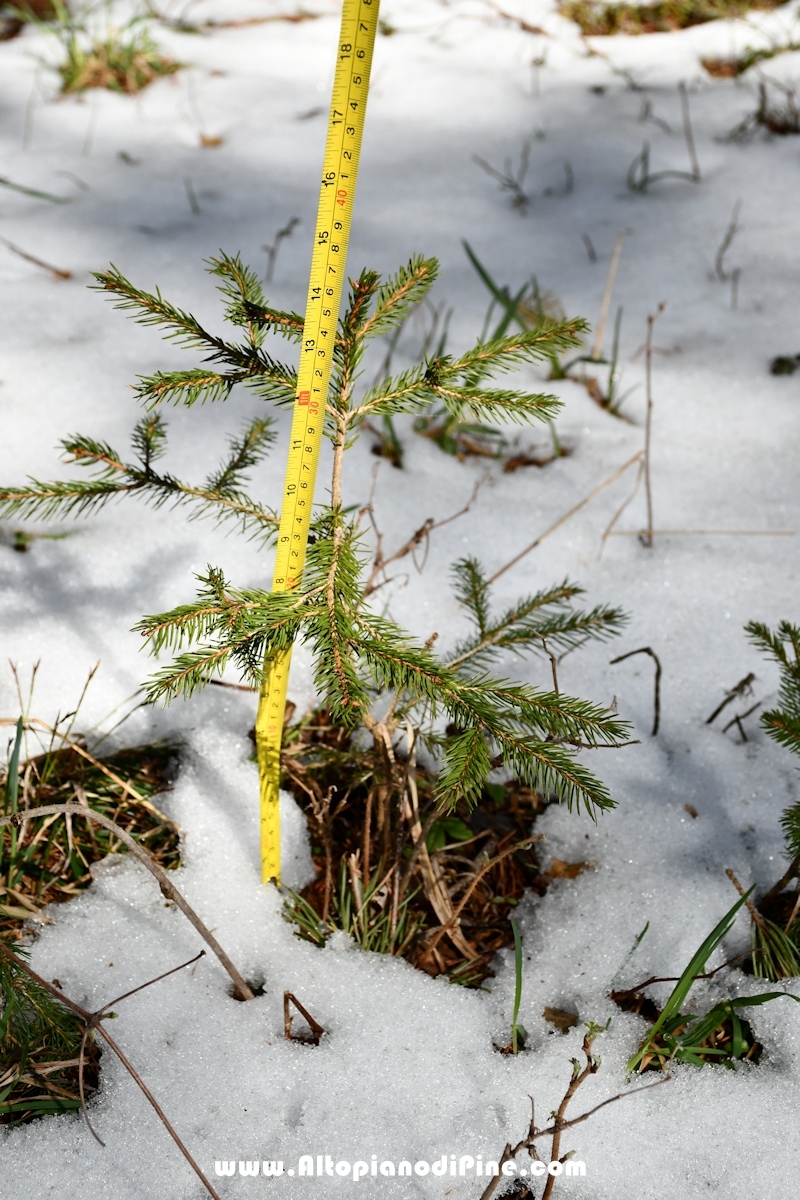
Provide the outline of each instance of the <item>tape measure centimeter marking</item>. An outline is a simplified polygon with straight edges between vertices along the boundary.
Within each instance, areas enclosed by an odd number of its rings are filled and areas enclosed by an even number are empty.
[[[378,0],[345,0],[328,132],[298,374],[298,390],[294,410],[280,525],[273,590],[289,590],[297,583],[303,568],[312,510],[314,488],[345,273],[345,267],[378,10]]]
[[[294,407],[273,584],[273,591],[288,591],[299,581],[304,565],[338,321],[373,52],[380,0],[344,0],[335,74],[301,348],[296,401]],[[279,765],[291,649],[274,657],[268,665],[262,685],[256,729],[259,762],[262,880],[280,880]]]

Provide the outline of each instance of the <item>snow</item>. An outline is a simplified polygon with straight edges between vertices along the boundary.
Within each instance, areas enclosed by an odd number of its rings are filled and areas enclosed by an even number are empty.
[[[607,1000],[609,986],[646,921],[650,927],[618,983],[677,973],[735,898],[723,869],[767,887],[783,872],[779,812],[798,796],[795,765],[748,720],[747,743],[704,722],[728,688],[752,669],[757,700],[774,700],[777,675],[745,642],[745,621],[797,619],[797,539],[788,537],[660,536],[648,551],[633,537],[599,538],[634,483],[629,472],[497,582],[497,604],[568,574],[586,587],[588,602],[622,604],[632,621],[614,647],[590,646],[561,664],[563,689],[619,706],[641,744],[591,759],[619,805],[598,823],[552,808],[540,821],[546,855],[592,866],[519,907],[525,957],[521,1019],[531,1040],[516,1060],[492,1051],[509,1036],[514,984],[512,952],[499,953],[490,992],[468,992],[333,938],[324,951],[299,941],[281,917],[279,896],[259,883],[256,769],[249,760],[253,699],[216,690],[165,713],[137,712],[123,728],[126,741],[174,732],[189,748],[174,792],[163,802],[185,833],[185,863],[175,880],[248,979],[265,981],[265,993],[246,1005],[230,999],[228,978],[211,958],[120,1004],[113,1032],[222,1196],[250,1195],[264,1185],[214,1177],[214,1162],[331,1154],[335,1160],[429,1160],[462,1153],[494,1158],[526,1132],[531,1093],[541,1116],[559,1103],[583,1032],[554,1033],[540,1015],[545,1004],[612,1026],[596,1043],[603,1065],[576,1098],[573,1115],[627,1087],[624,1066],[645,1026]],[[623,305],[621,361],[629,424],[603,413],[576,383],[546,384],[566,402],[556,425],[572,456],[505,476],[495,465],[470,514],[436,532],[423,573],[409,567],[384,594],[394,616],[421,635],[455,636],[463,619],[446,587],[448,563],[469,551],[495,571],[642,447],[645,317],[667,302],[655,328],[653,465],[656,528],[799,531],[797,379],[769,375],[771,357],[798,351],[797,205],[800,138],[721,140],[756,105],[754,83],[709,80],[697,60],[792,32],[793,7],[666,35],[592,40],[595,56],[546,0],[506,4],[550,36],[529,36],[476,0],[385,0],[384,15],[399,31],[378,41],[349,264],[390,271],[416,251],[439,256],[443,271],[433,299],[453,306],[452,345],[464,347],[480,328],[488,298],[459,244],[465,237],[500,283],[519,286],[532,271],[568,312],[596,321],[616,232],[627,231],[611,310]],[[316,0],[321,20],[221,30],[200,38],[157,29],[158,43],[190,67],[133,99],[102,93],[57,102],[40,57],[54,54],[53,42],[33,31],[0,47],[0,175],[72,199],[61,206],[0,188],[0,235],[74,275],[62,282],[0,247],[2,481],[54,477],[57,439],[81,431],[124,449],[138,410],[127,383],[190,357],[129,322],[84,285],[109,263],[217,325],[219,309],[202,261],[221,247],[263,266],[262,248],[294,214],[303,222],[280,249],[272,299],[302,308],[324,133],[327,104],[337,26],[334,3]],[[191,573],[215,562],[240,586],[270,580],[271,561],[207,525],[128,502],[94,515],[62,541],[37,541],[25,556],[0,545],[3,652],[27,672],[41,658],[34,711],[48,721],[73,703],[93,662],[103,660],[81,715],[85,729],[136,690],[147,670],[132,623],[192,595]],[[783,999],[749,1017],[766,1050],[759,1065],[730,1070],[677,1066],[671,1084],[608,1108],[564,1137],[587,1167],[586,1179],[558,1179],[555,1193],[601,1200],[723,1195],[729,1200],[786,1200],[796,1192],[800,1147],[791,1122],[800,1098],[800,1006]],[[0,1196],[187,1200],[206,1194],[121,1066],[106,1053],[94,1121],[107,1146],[102,1150],[78,1117],[50,1118],[1,1134]],[[33,948],[32,964],[78,1002],[94,1008],[197,952],[197,936],[134,860],[106,862],[85,895],[57,909]],[[401,423],[407,467],[380,469],[375,510],[388,547],[465,503],[487,462],[456,463]],[[261,406],[244,395],[228,406],[169,412],[171,470],[192,479],[209,472],[230,433]],[[677,82],[687,82],[702,183],[666,179],[641,196],[625,187],[627,167],[649,140],[652,169],[688,170]],[[374,1196],[479,1197],[482,1180],[428,1177],[362,1180]],[[530,137],[529,210],[523,217],[470,157],[515,161]],[[291,989],[328,1032],[316,1049],[283,1040],[282,992]],[[311,871],[302,815],[284,796],[286,882],[300,887]],[[664,663],[661,731],[652,739],[652,661],[642,656],[610,667],[609,657],[650,644]],[[725,262],[740,269],[737,309],[713,262],[738,200],[741,227]],[[366,437],[351,455],[347,503],[364,503],[375,463]],[[253,492],[270,502],[280,491],[287,420],[278,414],[283,442],[254,479]],[[281,1178],[284,1197],[341,1195],[353,1180]],[[733,969],[697,991],[698,1002],[763,989]],[[193,17],[289,11],[269,1],[202,2]],[[309,661],[297,651],[289,695],[302,704],[310,698]],[[800,54],[770,61],[768,75],[790,82],[800,77]],[[746,945],[747,921],[741,917],[711,966]],[[512,663],[519,677],[547,685],[549,666]],[[641,492],[619,522],[630,531],[645,519]],[[17,713],[9,674],[0,678],[2,715]],[[520,433],[520,446],[548,446],[546,429]],[[564,161],[573,169],[575,190],[564,195]],[[224,138],[217,148],[200,147],[199,132]],[[590,263],[581,235],[590,236],[600,261]],[[187,177],[202,211],[191,212]]]

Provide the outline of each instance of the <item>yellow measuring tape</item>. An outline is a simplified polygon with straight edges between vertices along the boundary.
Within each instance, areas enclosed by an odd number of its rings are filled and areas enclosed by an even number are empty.
[[[273,582],[273,592],[289,591],[299,583],[304,565],[339,312],[375,36],[378,24],[379,0],[344,0],[303,333]],[[290,649],[266,662],[256,723],[256,740],[260,781],[260,825],[263,880],[280,882],[279,762],[291,653]]]

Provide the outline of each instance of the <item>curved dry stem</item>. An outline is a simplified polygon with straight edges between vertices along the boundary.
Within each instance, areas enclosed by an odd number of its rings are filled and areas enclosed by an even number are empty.
[[[143,847],[108,817],[82,805],[76,804],[59,805],[48,805],[19,812],[10,816],[0,817],[0,827],[7,824],[18,827],[23,821],[46,815],[80,816],[95,822],[112,831],[147,868],[156,879],[163,895],[177,905],[210,948],[233,981],[235,994],[241,1000],[254,999],[254,994],[225,952],[199,917],[161,868]]]
[[[109,1004],[93,1013],[86,1010],[67,997],[36,973],[26,962],[11,951],[0,938],[0,952],[13,962],[51,995],[77,1015],[84,1022],[85,1030],[81,1050],[81,1058],[89,1030],[96,1029],[105,1040],[142,1090],[177,1146],[214,1200],[220,1200],[219,1195],[188,1151],[152,1094],[120,1049],[100,1023],[101,1018]],[[141,986],[146,987],[197,960],[193,959],[171,970]],[[104,1145],[87,1118],[81,1078],[81,1097],[84,1115],[91,1131],[100,1144]]]

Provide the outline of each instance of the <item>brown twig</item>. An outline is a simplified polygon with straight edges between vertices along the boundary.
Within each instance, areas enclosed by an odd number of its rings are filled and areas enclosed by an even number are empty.
[[[107,1009],[114,1004],[196,961],[204,952],[192,959],[106,1004],[94,1012],[89,1012],[71,1000],[35,972],[0,939],[0,951],[57,1000],[78,1016],[84,1023],[87,1032],[94,1030],[101,1035],[143,1092],[178,1147],[214,1200],[220,1200],[219,1195],[206,1177],[181,1140],[152,1094],[126,1057],[100,1022]],[[88,1126],[95,1137],[100,1140],[87,1117]],[[81,1081],[81,1098],[83,1102],[83,1090]]]
[[[292,1018],[289,1006],[291,1002],[306,1021],[311,1029],[313,1042],[317,1045],[321,1037],[325,1032],[324,1028],[312,1017],[291,991],[284,991],[284,1029],[286,1039],[292,1041],[302,1041],[306,1039],[294,1037],[291,1032]]]
[[[712,724],[716,717],[720,715],[724,708],[736,698],[743,695],[748,691],[752,692],[751,686],[755,678],[754,672],[750,672],[734,686],[731,690],[727,692],[723,700],[707,719],[705,724]]]
[[[502,1165],[512,1160],[523,1150],[528,1150],[531,1157],[543,1161],[536,1151],[535,1142],[545,1137],[552,1137],[550,1161],[564,1161],[558,1157],[562,1132],[583,1122],[603,1108],[619,1100],[661,1085],[670,1081],[670,1076],[631,1091],[618,1094],[605,1100],[571,1121],[563,1120],[567,1108],[575,1093],[588,1076],[596,1073],[600,1062],[592,1054],[592,1044],[596,1035],[592,1032],[587,1032],[582,1046],[587,1062],[582,1072],[578,1071],[579,1063],[573,1059],[573,1073],[552,1125],[542,1130],[535,1129],[534,1101],[531,1096],[532,1114],[528,1133],[515,1147],[507,1143],[499,1163],[500,1173],[494,1177],[481,1194],[480,1200],[489,1200],[504,1177],[502,1173]],[[541,1200],[549,1200],[555,1181],[555,1176],[549,1175]]]
[[[261,688],[248,685],[236,684],[221,680],[211,679],[207,682],[212,685],[230,689],[237,690],[249,693],[258,693]]]
[[[753,922],[758,926],[762,934],[766,935],[767,931],[764,919],[750,899],[746,898],[745,904]],[[727,867],[726,874],[729,878],[742,898],[746,897],[746,893],[738,879],[731,869]]]
[[[650,985],[663,982],[678,982],[681,977],[651,977],[631,988],[612,993],[612,997],[623,998],[632,997]],[[719,972],[737,962],[742,958],[747,956],[751,953],[750,949],[740,952],[717,967],[708,972],[692,976],[694,981],[711,979]]]
[[[383,558],[382,545],[383,536],[378,529],[374,519],[372,501],[362,511],[368,513],[377,541],[377,548],[370,575],[361,594],[361,602],[387,582],[386,577],[380,584],[374,581],[391,564],[414,552],[423,541],[427,541],[429,534],[468,513],[481,488],[489,477],[487,473],[477,482],[467,503],[457,512],[439,521],[429,517],[397,551],[387,558]]]
[[[760,707],[762,702],[757,702],[744,712],[736,715],[724,726],[722,732],[725,733],[730,729],[733,724],[737,724],[742,735],[743,741],[747,740],[742,728],[741,723],[744,719],[750,715]]]
[[[550,652],[547,646],[546,638],[542,637],[543,648],[550,660],[552,673],[554,693],[559,696],[559,688],[557,674],[557,660],[554,654]]]
[[[797,856],[790,864],[786,872],[758,903],[758,908],[762,910],[785,889],[792,880],[797,876],[800,869],[800,856]]]
[[[627,653],[610,660],[610,665],[614,665],[632,656],[645,653],[651,656],[655,663],[654,706],[654,721],[651,736],[657,736],[660,720],[660,688],[662,669],[660,660],[649,645]]]
[[[8,824],[19,827],[23,821],[53,814],[68,816],[78,815],[95,822],[112,831],[147,868],[156,879],[163,895],[177,905],[214,953],[232,980],[236,996],[241,1000],[254,999],[254,994],[210,931],[161,868],[143,847],[113,821],[103,814],[79,804],[68,803],[61,805],[48,805],[26,810],[7,816],[0,816],[0,827]]]
[[[531,24],[515,14],[511,14],[503,10],[491,0],[484,0],[484,2],[500,17],[515,24],[524,32],[539,36],[550,36],[543,28]]]

